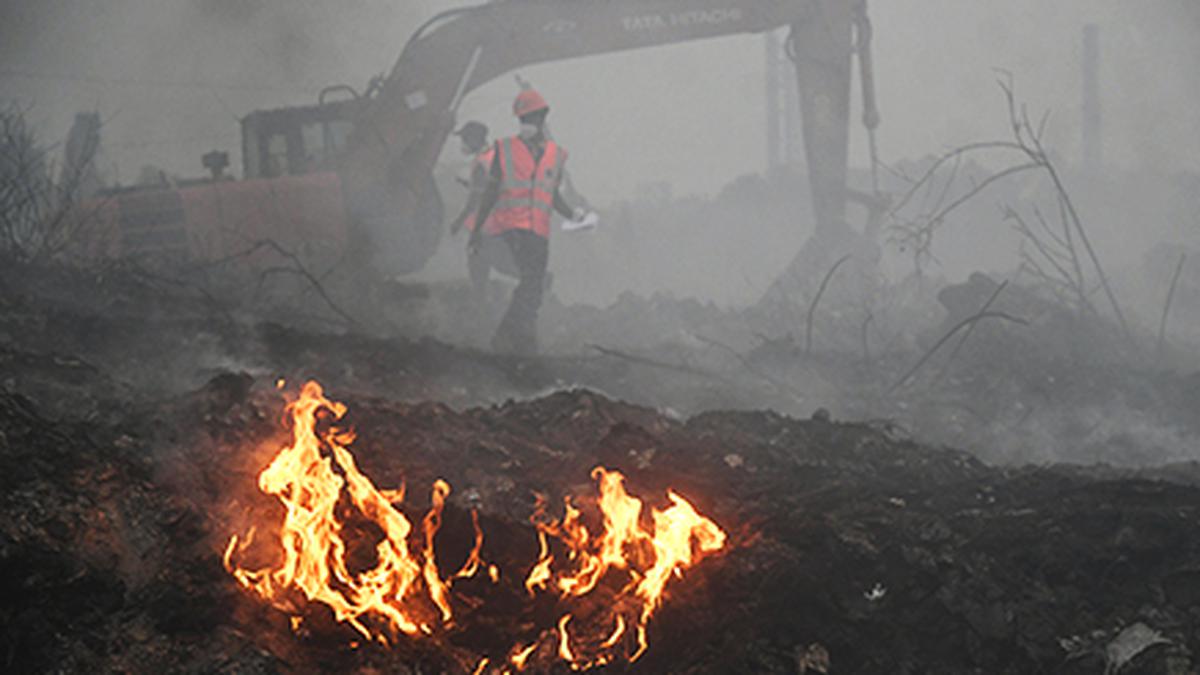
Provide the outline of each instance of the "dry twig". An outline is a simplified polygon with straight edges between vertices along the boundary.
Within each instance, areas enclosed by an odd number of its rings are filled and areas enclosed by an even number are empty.
[[[861,345],[864,363],[870,369],[873,365],[873,361],[870,350],[869,337],[869,329],[874,320],[874,316],[872,312],[868,310],[861,325]]]
[[[670,363],[593,344],[588,347],[603,355],[646,366],[714,379],[727,384],[733,384],[728,379],[714,372],[682,364]]]
[[[280,273],[289,273],[302,277],[321,298],[329,308],[351,325],[358,325],[359,321],[338,305],[328,293],[321,282],[304,264],[297,255],[283,247],[271,239],[264,239],[256,242],[240,255],[244,257],[264,248],[273,251],[291,264],[291,268],[273,268],[264,270],[260,277],[260,284],[268,275]]]
[[[833,276],[841,266],[852,257],[849,255],[845,255],[832,266],[823,279],[809,307],[806,320],[805,356],[811,355],[814,316],[819,303],[823,296]]]
[[[975,330],[979,322],[972,322],[967,328],[951,353],[939,374],[939,380],[945,374]],[[986,314],[1010,283],[1006,280],[1000,284],[982,307],[976,315]]]
[[[985,319],[999,319],[1025,326],[1029,325],[1027,320],[1001,312],[991,312],[983,311],[963,320],[949,331],[929,349],[917,363],[891,386],[887,392],[891,393],[898,389],[910,380],[944,344],[960,331]]]
[[[769,384],[779,392],[787,395],[798,403],[804,403],[804,394],[788,384],[760,371],[743,355],[732,347],[716,340],[695,334],[695,338],[707,344],[723,349],[733,355],[749,373]]]
[[[1166,348],[1166,331],[1169,314],[1177,288],[1178,283],[1182,274],[1187,258],[1187,253],[1182,253],[1175,269],[1169,288],[1165,302],[1160,323],[1156,352],[1157,356],[1157,360],[1161,361]]]

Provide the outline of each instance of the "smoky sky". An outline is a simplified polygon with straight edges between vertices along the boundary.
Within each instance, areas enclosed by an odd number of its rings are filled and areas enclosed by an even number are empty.
[[[339,82],[362,87],[371,76],[388,71],[414,26],[434,12],[457,3],[350,0],[338,3],[288,0],[6,0],[0,8],[0,96],[32,105],[32,117],[47,138],[62,138],[77,110],[96,109],[104,116],[107,156],[127,183],[145,163],[184,175],[201,175],[200,156],[213,147],[238,153],[238,118],[255,109],[312,102],[321,86]],[[1101,29],[1105,156],[1117,168],[1163,173],[1200,170],[1200,77],[1200,5],[1192,0],[979,0],[895,0],[872,3],[879,102],[885,119],[878,141],[884,161],[919,157],[959,143],[1004,134],[1004,108],[995,82],[997,69],[1012,73],[1020,95],[1034,111],[1051,111],[1050,142],[1067,159],[1078,157],[1081,89],[1081,35],[1084,24],[1096,23]],[[520,69],[552,101],[555,134],[572,150],[572,169],[578,185],[598,204],[629,198],[641,184],[667,180],[678,194],[712,194],[738,175],[761,171],[765,163],[764,52],[762,36],[739,36]],[[502,134],[514,130],[508,111],[516,84],[507,76],[471,94],[459,117],[484,119]],[[851,157],[856,166],[867,162],[862,132],[856,126]]]

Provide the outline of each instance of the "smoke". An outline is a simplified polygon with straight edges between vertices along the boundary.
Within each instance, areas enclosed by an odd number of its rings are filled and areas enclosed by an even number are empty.
[[[1167,289],[1138,270],[1147,252],[1162,244],[1199,247],[1195,190],[1200,167],[1200,104],[1200,8],[1192,0],[1064,0],[1050,4],[1039,0],[900,0],[872,3],[876,79],[884,122],[878,138],[882,160],[892,167],[926,167],[928,158],[958,144],[1006,136],[1009,126],[996,70],[1010,73],[1033,118],[1050,110],[1047,139],[1102,259],[1145,325],[1152,325]],[[729,305],[753,303],[778,278],[814,228],[804,166],[791,167],[786,175],[765,178],[765,52],[761,35],[724,38],[523,68],[521,72],[551,100],[554,135],[571,151],[570,174],[581,198],[600,209],[607,225],[594,234],[555,238],[551,259],[557,300],[608,305],[628,290],[646,296],[661,292]],[[404,42],[422,20],[459,2],[359,0],[334,4],[235,0],[121,1],[47,0],[0,3],[0,98],[31,102],[33,120],[48,139],[62,138],[78,110],[97,110],[102,118],[108,173],[128,184],[147,163],[182,176],[201,175],[201,154],[214,149],[230,151],[233,167],[239,167],[239,118],[255,110],[313,103],[321,87],[342,82],[361,88],[372,76],[389,71]],[[1031,178],[998,186],[948,221],[935,242],[932,276],[955,280],[981,268],[1007,279],[1017,264],[1017,241],[1000,216],[999,205],[1029,206],[1046,188]],[[1099,180],[1081,171],[1082,26],[1092,23],[1101,29],[1105,170]],[[517,84],[507,75],[467,96],[458,120],[483,119],[498,137],[515,131],[509,105]],[[461,242],[446,238],[442,252],[420,280],[461,280],[466,275]],[[856,186],[866,187],[868,154],[854,103],[851,158]],[[443,180],[449,214],[462,202],[462,188]],[[444,179],[462,159],[452,143],[439,170]],[[885,176],[885,189],[903,192],[905,183]],[[997,158],[979,158],[980,171],[995,166]],[[850,210],[851,221],[860,226],[862,211]],[[898,275],[912,271],[901,256]]]
[[[151,164],[178,176],[203,175],[200,156],[213,148],[228,151],[235,167],[240,165],[240,117],[258,109],[313,104],[321,87],[345,82],[361,89],[371,77],[390,69],[406,37],[425,14],[423,3],[396,3],[368,0],[333,5],[270,0],[250,3],[227,0],[188,0],[167,3],[146,0],[94,3],[81,0],[51,0],[36,3],[4,2],[0,7],[0,98],[19,100],[34,107],[33,117],[45,139],[64,138],[76,111],[96,110],[104,121],[104,145],[113,165],[107,168],[126,184],[134,181],[141,166]]]
[[[391,65],[407,35],[432,11],[457,5],[452,2],[394,3],[364,0],[336,5],[271,1],[195,0],[173,3],[133,0],[111,3],[51,0],[37,3],[6,2],[0,9],[0,53],[6,66],[4,93],[45,105],[48,130],[63,134],[75,110],[98,107],[109,122],[110,142],[129,146],[115,158],[129,176],[147,156],[176,172],[194,172],[199,139],[237,151],[234,118],[257,108],[308,102],[320,86],[340,82],[361,85]],[[1190,112],[1200,101],[1200,85],[1192,74],[1200,63],[1200,10],[1188,0],[1153,0],[1133,4],[1110,0],[1077,0],[1048,4],[1031,0],[967,4],[946,0],[909,0],[873,4],[880,99],[886,119],[879,138],[886,160],[915,157],[986,134],[1003,122],[992,69],[1011,70],[1034,107],[1052,110],[1055,145],[1069,157],[1078,155],[1080,34],[1085,22],[1101,26],[1108,158],[1119,166],[1161,170],[1196,170],[1200,149],[1200,122]],[[764,163],[764,54],[758,37],[731,38],[535,67],[525,72],[555,100],[555,127],[576,153],[575,174],[595,201],[605,203],[633,195],[638,185],[669,177],[677,194],[714,194],[736,176],[760,171]],[[463,114],[486,118],[501,130],[508,131],[507,104],[515,85],[506,78],[468,98]],[[860,133],[851,156],[859,166],[866,162]]]

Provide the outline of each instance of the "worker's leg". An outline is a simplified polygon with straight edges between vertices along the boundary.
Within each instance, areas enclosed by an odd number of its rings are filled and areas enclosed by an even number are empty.
[[[537,352],[536,324],[538,311],[542,302],[548,258],[548,240],[529,231],[517,230],[504,233],[503,237],[507,241],[520,274],[518,284],[514,291],[510,305],[498,329],[492,345],[499,351],[509,351],[525,354],[533,354]]]
[[[487,252],[481,247],[468,253],[468,271],[472,287],[473,297],[478,309],[484,307],[487,299],[487,295],[491,265]]]

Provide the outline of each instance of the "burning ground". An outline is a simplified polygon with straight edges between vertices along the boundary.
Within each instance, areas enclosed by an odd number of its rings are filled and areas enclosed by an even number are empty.
[[[4,392],[0,399],[0,561],[4,582],[2,658],[8,671],[245,672],[518,672],[555,672],[588,665],[616,672],[1148,672],[1189,672],[1198,646],[1196,584],[1200,582],[1200,473],[1192,463],[1142,470],[1070,466],[992,467],[965,453],[915,443],[893,422],[844,423],[821,411],[804,419],[754,411],[681,414],[563,385],[581,381],[618,394],[636,390],[716,409],[761,385],[762,378],[721,381],[708,372],[665,373],[662,367],[612,357],[515,361],[440,345],[222,318],[208,299],[116,270],[101,278],[76,271],[27,271],[4,278]],[[408,627],[375,610],[342,615],[274,572],[284,568],[286,488],[264,489],[263,472],[294,440],[296,417],[285,412],[309,374],[327,385],[329,402],[312,408],[318,465],[343,449],[372,490],[344,488],[329,503],[351,581],[382,564],[379,543],[391,540],[416,572],[398,598],[415,619]],[[696,518],[682,531],[688,561],[663,555],[655,544],[659,519],[683,503]],[[1146,400],[1188,409],[1188,379],[1142,379]],[[623,493],[608,486],[612,504],[640,500],[635,519],[604,509],[601,487],[618,472]],[[654,604],[633,590],[657,569],[669,571]],[[606,541],[616,542],[623,562],[596,565]],[[576,597],[562,591],[586,577],[588,565],[602,573]],[[398,538],[379,523],[398,516],[412,529]],[[479,405],[506,392],[526,392],[527,401]],[[281,582],[273,598],[254,587],[268,577]],[[343,457],[331,475],[348,480],[353,473]],[[1095,369],[1078,371],[1080,379],[1117,378]],[[645,616],[644,653],[636,625]],[[479,539],[479,565],[467,575]]]
[[[3,561],[7,583],[6,648],[10,666],[19,669],[242,672],[360,670],[469,672],[487,655],[502,661],[509,647],[553,629],[561,608],[545,599],[528,600],[521,580],[538,556],[532,492],[583,496],[595,489],[587,473],[597,461],[625,471],[632,492],[659,496],[670,488],[690,497],[731,535],[727,552],[698,564],[668,589],[666,604],[649,624],[649,649],[636,666],[645,672],[796,672],[798,660],[827,652],[837,672],[1032,672],[1096,672],[1120,629],[1140,622],[1161,630],[1164,644],[1141,655],[1142,672],[1165,672],[1165,662],[1188,664],[1195,634],[1193,598],[1200,547],[1194,545],[1200,495],[1179,472],[1173,482],[1067,469],[994,470],[956,452],[931,450],[891,436],[888,429],[754,413],[712,413],[681,423],[586,392],[563,392],[534,402],[458,413],[436,404],[406,405],[375,399],[356,400],[350,410],[361,439],[353,445],[364,474],[426,486],[441,478],[454,485],[436,547],[447,576],[465,559],[474,537],[468,509],[479,508],[484,560],[501,567],[500,584],[485,577],[454,585],[449,599],[460,627],[384,646],[366,641],[318,605],[297,607],[298,629],[285,613],[242,593],[221,565],[221,543],[245,518],[278,519],[278,510],[253,488],[262,452],[278,439],[278,393],[231,374],[171,403],[137,411],[119,428],[55,424],[43,419],[20,395],[3,398],[5,517]],[[541,648],[536,672],[561,667],[553,646]],[[346,534],[371,543],[380,535],[362,529]],[[416,496],[418,515],[430,505]]]

